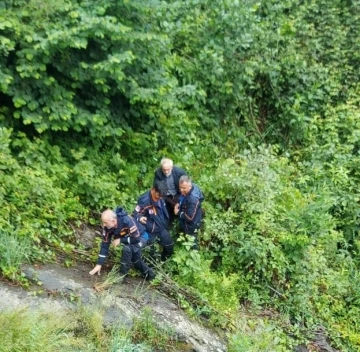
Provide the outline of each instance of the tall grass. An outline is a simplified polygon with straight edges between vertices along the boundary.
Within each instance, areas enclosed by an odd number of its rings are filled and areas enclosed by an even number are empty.
[[[7,232],[3,230],[0,230],[0,269],[3,274],[10,279],[15,281],[18,277],[21,265],[29,261],[30,254],[32,249],[30,239],[23,237],[19,238],[15,232],[13,233]]]
[[[24,351],[31,352],[36,352],[40,351],[44,352],[63,351],[66,344],[71,346],[72,342],[68,333],[71,325],[69,319],[64,315],[61,316],[42,312],[38,313],[31,312],[24,310],[16,310],[18,311],[0,313],[0,337],[1,345],[0,350],[3,352],[20,352]]]
[[[117,331],[117,329],[114,329],[114,332],[111,340],[111,344],[108,351],[111,352],[152,352],[153,350],[152,348],[144,343],[133,343],[132,344],[130,334],[131,336],[131,331],[125,332],[125,330],[121,330]]]
[[[131,330],[126,329],[120,325],[106,328],[103,323],[101,312],[95,304],[95,308],[88,306],[82,306],[74,312],[65,311],[63,312],[36,312],[24,309],[10,312],[0,312],[0,351],[3,352],[75,352],[152,352],[152,348],[142,343],[133,343],[131,340]]]
[[[166,326],[161,326],[154,318],[150,308],[144,309],[133,321],[131,325],[120,320],[111,325],[105,325],[104,320],[105,310],[109,308],[107,304],[107,292],[102,292],[92,304],[84,305],[79,302],[77,307],[70,309],[65,306],[63,310],[51,311],[35,311],[25,308],[11,312],[5,311],[0,313],[0,352],[59,352],[144,352],[161,351],[165,352],[186,351],[192,351],[192,346],[177,340],[176,333]]]

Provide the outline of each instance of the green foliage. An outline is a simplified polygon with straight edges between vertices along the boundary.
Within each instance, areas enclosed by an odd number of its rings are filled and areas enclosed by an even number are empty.
[[[192,312],[196,315],[203,314],[208,317],[211,322],[215,325],[226,327],[231,319],[235,317],[239,308],[239,302],[238,289],[240,285],[238,275],[234,274],[229,275],[214,272],[211,267],[212,260],[198,251],[191,250],[192,242],[180,237],[179,240],[180,245],[173,257],[171,270],[174,271],[176,281],[181,285],[186,286],[191,283],[192,289],[199,293],[201,297],[206,303],[206,307],[199,307]],[[184,302],[185,306],[191,310],[191,306]]]
[[[122,337],[122,336],[118,334],[113,334],[116,336],[112,339],[112,343],[109,349],[109,352],[116,352],[120,351],[125,352],[152,352],[151,348],[144,344],[133,344],[130,339],[130,337]]]
[[[69,225],[70,221],[84,218],[86,211],[79,203],[77,197],[63,189],[56,186],[57,178],[47,172],[52,163],[33,151],[38,149],[35,144],[21,138],[22,143],[26,141],[27,152],[19,156],[25,158],[25,164],[20,164],[12,155],[9,148],[11,131],[1,128],[1,147],[3,151],[2,155],[0,177],[2,188],[0,203],[3,215],[0,220],[3,231],[11,237],[10,233],[15,234],[14,241],[18,243],[22,243],[29,254],[28,246],[32,246],[31,257],[39,259],[52,258],[54,253],[49,246],[54,246],[68,251],[72,247],[65,243],[70,241],[71,231]],[[14,268],[7,270],[17,270],[19,262]],[[5,251],[9,253],[11,246]],[[12,266],[9,260],[6,264]],[[24,252],[19,251],[19,255]],[[29,160],[25,155],[29,156]],[[33,159],[39,157],[38,160]]]
[[[341,334],[336,326],[335,315],[346,327],[347,314],[334,311],[335,303],[351,299],[353,309],[357,309],[356,299],[349,290],[355,281],[343,276],[344,272],[352,271],[347,265],[355,265],[346,254],[338,251],[338,244],[345,242],[342,233],[336,230],[337,223],[331,213],[337,198],[323,179],[308,179],[307,174],[302,174],[285,158],[276,157],[275,153],[269,149],[248,150],[232,159],[224,160],[212,175],[202,175],[202,185],[208,201],[216,206],[206,206],[205,227],[201,238],[204,249],[218,272],[239,276],[241,283],[237,287],[238,298],[246,299],[257,305],[271,304],[301,325],[305,323],[309,326],[316,323],[315,316],[329,323],[329,329],[335,329],[337,334]],[[352,324],[354,337],[358,328]],[[186,280],[185,269],[183,269],[181,277]],[[186,282],[198,282],[192,278]],[[329,297],[328,290],[331,286],[332,292]]]
[[[78,309],[74,313],[72,318],[77,322],[77,336],[86,340],[90,348],[90,346],[95,350],[105,350],[106,346],[108,342],[108,336],[105,328],[103,322],[103,315],[104,313],[103,308],[95,304],[90,306],[79,305]]]
[[[2,343],[1,350],[5,352],[36,351],[54,352],[59,351],[97,351],[106,352],[110,351],[139,352],[150,352],[154,350],[144,342],[136,344],[132,343],[129,331],[121,325],[110,328],[104,328],[102,319],[103,311],[96,305],[81,307],[73,312],[59,311],[50,313],[43,311],[34,312],[27,310],[15,310],[12,312],[0,312],[0,336]],[[170,338],[164,335],[163,339]],[[145,330],[143,336],[146,340]],[[137,325],[140,326],[140,320]],[[157,335],[160,336],[160,330]]]
[[[260,351],[267,352],[274,352],[289,351],[291,345],[288,337],[280,328],[275,326],[270,322],[266,320],[255,320],[249,319],[246,324],[243,324],[239,332],[231,336],[228,351],[231,352],[245,351],[252,352]]]
[[[206,176],[205,180],[210,187],[204,190],[217,204],[217,208],[208,208],[205,222],[204,241],[209,242],[221,258],[222,268],[234,272],[238,271],[239,266],[248,272],[248,276],[254,284],[258,283],[270,285],[286,285],[292,264],[304,259],[304,254],[309,246],[314,243],[323,243],[327,246],[333,246],[340,237],[335,235],[330,237],[328,233],[333,233],[335,224],[328,211],[333,201],[326,188],[318,189],[316,197],[306,193],[302,194],[297,186],[299,175],[290,175],[295,171],[285,158],[277,158],[271,150],[265,149],[246,151],[235,159],[229,159],[220,164],[216,172],[212,177]],[[224,208],[228,210],[219,214],[219,210]]]
[[[3,231],[5,230],[0,230],[0,269],[4,276],[14,281],[20,281],[20,283],[25,283],[24,278],[20,273],[21,272],[20,267],[23,263],[28,263],[32,252],[31,239],[24,237],[20,239],[14,231],[8,232]]]
[[[155,350],[178,351],[176,337],[174,333],[170,328],[166,327],[160,327],[156,322],[152,314],[151,310],[144,310],[139,318],[134,321],[134,325],[132,331],[132,338],[133,342],[138,343],[144,341],[150,347]]]
[[[63,314],[59,315],[55,317],[53,314],[28,312],[24,311],[15,311],[13,312],[2,312],[0,315],[0,336],[2,343],[1,351],[8,352],[27,351],[31,352],[40,351],[51,352],[61,350],[67,345],[71,345],[71,340],[67,334],[67,330],[69,326],[69,319]]]
[[[24,5],[16,2],[0,13],[2,25],[0,29],[3,40],[3,53],[0,67],[5,69],[1,93],[10,103],[6,118],[15,117],[14,125],[21,126],[20,121],[26,126],[33,126],[38,133],[51,132],[74,132],[80,136],[89,135],[93,138],[106,138],[107,142],[121,144],[135,155],[140,155],[160,140],[166,142],[166,138],[177,132],[179,139],[188,139],[186,125],[191,128],[197,124],[188,120],[177,97],[186,89],[177,87],[177,81],[170,73],[168,66],[171,61],[170,43],[167,35],[146,25],[150,18],[162,5],[156,1],[151,3],[105,1],[91,2],[83,1],[78,3],[66,1],[44,3],[39,0],[31,0]],[[147,124],[142,123],[142,116],[148,116]]]
[[[359,292],[360,282],[359,270],[354,264],[352,258],[344,254],[339,256],[336,268],[324,268],[324,273],[317,273],[317,280],[319,284],[320,298],[315,305],[317,316],[321,317],[339,346],[344,345],[346,349],[353,350],[359,349],[360,344],[359,335],[359,323],[357,317],[360,311],[360,296]]]
[[[338,226],[342,229],[347,240],[349,240],[351,245],[356,245],[356,240],[359,228],[359,209],[358,211],[359,193],[357,185],[359,178],[358,166],[359,161],[359,135],[360,131],[359,118],[359,98],[351,96],[346,104],[341,104],[335,107],[328,106],[324,119],[315,114],[312,119],[312,128],[309,134],[309,145],[304,151],[304,156],[302,161],[299,165],[301,169],[306,169],[308,175],[306,183],[311,184],[312,180],[329,184],[333,191],[335,200],[331,211],[338,220]]]
[[[192,286],[209,305],[209,312],[225,311],[225,316],[208,313],[203,306],[195,313],[210,315],[215,325],[232,326],[240,301],[272,306],[286,314],[297,324],[310,326],[320,322],[332,332],[338,346],[350,349],[359,345],[359,279],[357,274],[360,260],[359,219],[359,57],[360,1],[235,1],[185,0],[160,1],[16,0],[0,3],[0,198],[1,216],[0,269],[8,278],[18,277],[21,262],[29,260],[52,260],[57,249],[70,253],[74,244],[72,227],[93,219],[104,208],[124,205],[131,212],[136,197],[152,184],[153,171],[161,156],[169,156],[186,168],[206,194],[206,216],[202,233],[200,253],[186,250],[188,243],[180,244],[170,266],[176,280],[183,285]],[[281,332],[266,323],[253,334],[280,351],[284,346]],[[262,349],[255,338],[235,334],[231,349]],[[126,349],[142,350],[125,339]],[[94,342],[103,335],[97,331]],[[119,336],[114,345],[123,343]]]

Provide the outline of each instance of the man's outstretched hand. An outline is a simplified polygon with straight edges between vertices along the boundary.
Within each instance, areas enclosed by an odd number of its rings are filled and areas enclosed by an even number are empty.
[[[89,272],[90,275],[94,275],[94,274],[98,273],[99,276],[101,271],[102,266],[98,264]]]

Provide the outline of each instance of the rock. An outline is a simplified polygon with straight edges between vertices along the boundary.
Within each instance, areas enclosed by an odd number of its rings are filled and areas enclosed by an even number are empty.
[[[103,280],[103,277],[93,277],[88,274],[90,267],[81,263],[72,268],[66,268],[58,264],[50,264],[41,266],[24,266],[23,271],[28,278],[36,282],[41,281],[43,293],[35,296],[19,288],[13,289],[0,283],[0,293],[7,304],[1,306],[2,310],[27,307],[31,309],[47,309],[52,312],[56,309],[75,309],[80,304],[88,305],[101,304],[104,311],[104,324],[108,325],[121,323],[130,328],[134,319],[139,317],[139,315],[144,308],[150,309],[153,319],[159,327],[170,328],[180,341],[190,342],[194,352],[226,352],[226,344],[214,333],[191,319],[176,305],[169,299],[155,289],[142,279],[130,278],[129,284],[115,284],[108,291],[101,293],[96,292],[93,287],[96,282]],[[39,287],[35,288],[39,291]]]
[[[98,227],[91,228],[84,224],[82,224],[81,227],[77,228],[73,228],[74,234],[77,241],[77,242],[82,244],[85,248],[86,249],[92,248],[94,241],[95,236],[101,236],[101,229]]]
[[[302,344],[294,348],[294,352],[307,352],[311,351],[326,352],[338,352],[338,350],[337,350],[332,347],[331,346],[329,341],[327,337],[326,329],[324,327],[320,326],[313,332],[313,336],[309,337],[310,343],[309,341],[308,346]]]
[[[314,331],[314,335],[312,343],[313,345],[317,350],[317,351],[324,352],[338,352],[338,350],[334,349],[330,344],[330,342],[327,337],[327,333],[325,328],[323,326],[320,326]]]

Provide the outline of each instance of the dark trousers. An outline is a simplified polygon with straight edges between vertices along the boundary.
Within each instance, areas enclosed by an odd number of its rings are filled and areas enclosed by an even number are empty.
[[[176,194],[177,195],[170,195],[166,196],[165,201],[167,209],[169,216],[169,227],[171,226],[177,216],[175,215],[174,210],[175,205],[179,202],[180,195]]]
[[[139,270],[143,276],[147,279],[152,279],[156,276],[150,267],[142,260],[141,250],[146,244],[146,240],[141,239],[140,244],[128,244],[123,246],[122,254],[121,258],[120,273],[123,275],[127,275],[130,269],[131,265],[133,265],[135,269]]]
[[[168,230],[165,229],[160,232],[154,233],[149,234],[150,237],[148,241],[148,246],[150,246],[150,257],[155,260],[155,247],[156,243],[159,243],[163,248],[161,255],[161,260],[164,261],[168,259],[173,253],[174,247],[174,242],[168,231]]]

